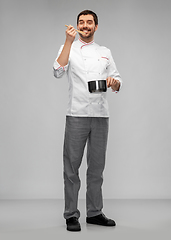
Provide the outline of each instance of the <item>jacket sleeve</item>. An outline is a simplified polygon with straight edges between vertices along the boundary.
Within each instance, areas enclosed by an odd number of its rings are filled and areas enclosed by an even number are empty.
[[[115,63],[111,53],[109,49],[109,61],[110,63],[108,67],[108,76],[113,77],[115,79],[120,81],[120,86],[119,90],[120,92],[123,82],[120,75],[118,71]],[[119,92],[117,91],[112,91],[115,92]]]
[[[62,51],[64,45],[62,45],[59,50],[57,57],[54,62],[53,67],[53,73],[56,78],[61,78],[65,73],[68,69],[68,64],[64,66],[61,66],[57,61],[58,58]]]

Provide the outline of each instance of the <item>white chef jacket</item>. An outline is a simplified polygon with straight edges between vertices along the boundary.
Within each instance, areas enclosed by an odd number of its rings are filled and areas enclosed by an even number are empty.
[[[86,117],[109,117],[108,103],[106,98],[107,92],[90,93],[88,89],[88,81],[99,80],[104,80],[109,76],[120,81],[121,86],[122,85],[122,81],[111,54],[110,50],[106,47],[100,46],[93,41],[88,43],[83,42],[81,39],[74,41],[71,47],[69,59],[67,66],[62,66],[56,61],[60,54],[64,45],[62,45],[60,49],[53,65],[54,77],[58,78],[62,77],[67,72],[69,87],[69,98],[67,112],[67,116]]]

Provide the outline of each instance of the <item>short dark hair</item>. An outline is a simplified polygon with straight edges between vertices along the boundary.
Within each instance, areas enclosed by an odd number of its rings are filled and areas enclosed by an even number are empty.
[[[94,11],[89,10],[85,10],[81,12],[80,12],[77,17],[77,26],[79,22],[79,17],[82,15],[92,15],[94,19],[95,25],[98,25],[98,18],[96,14],[97,13],[92,12]]]

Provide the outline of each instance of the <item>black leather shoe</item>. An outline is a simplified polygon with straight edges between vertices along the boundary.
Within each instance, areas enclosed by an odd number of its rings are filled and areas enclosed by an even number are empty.
[[[92,217],[87,217],[86,220],[87,223],[92,224],[100,225],[105,226],[116,226],[116,225],[115,221],[107,218],[104,214],[102,214]]]
[[[79,218],[74,217],[70,217],[72,218],[66,219],[67,229],[69,231],[81,231],[81,227],[79,222],[78,219]]]

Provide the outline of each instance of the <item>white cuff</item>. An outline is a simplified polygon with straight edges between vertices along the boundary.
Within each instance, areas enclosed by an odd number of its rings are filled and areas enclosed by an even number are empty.
[[[56,59],[53,65],[54,70],[58,71],[56,70],[60,71],[63,70],[61,71],[66,71],[68,68],[68,64],[64,66],[61,66],[57,61],[57,59]]]

